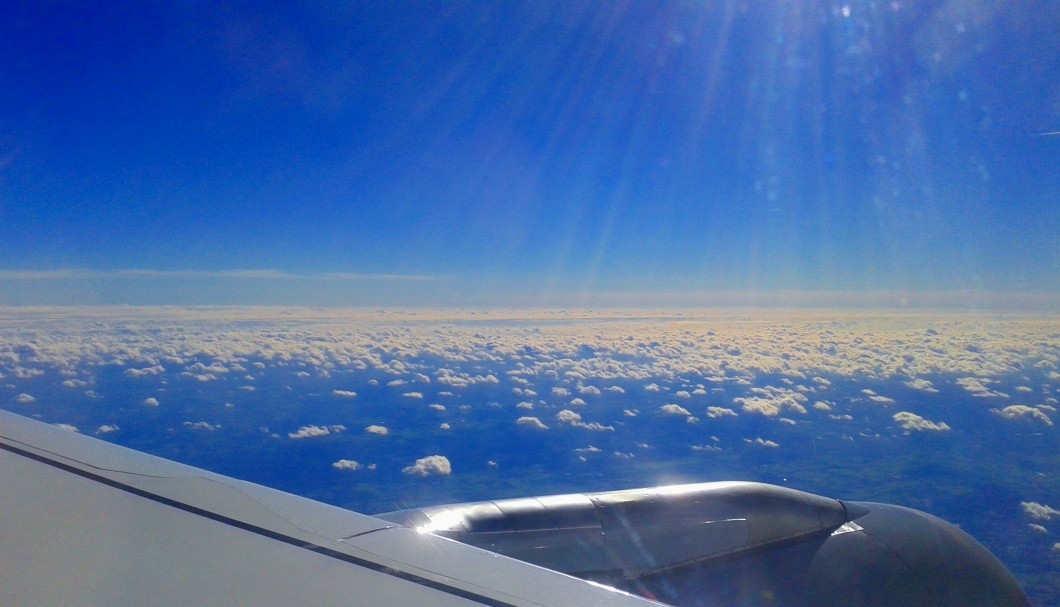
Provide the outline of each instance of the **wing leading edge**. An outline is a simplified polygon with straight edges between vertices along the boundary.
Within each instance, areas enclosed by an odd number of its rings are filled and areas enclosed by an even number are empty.
[[[346,605],[488,605],[498,607],[540,605],[649,605],[657,603],[439,537],[423,534],[382,520],[161,459],[0,411],[0,594],[0,605],[161,605],[165,604]]]

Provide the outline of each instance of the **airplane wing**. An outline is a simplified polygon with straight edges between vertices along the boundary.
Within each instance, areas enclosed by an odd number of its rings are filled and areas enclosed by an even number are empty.
[[[356,605],[621,606],[658,605],[648,600],[441,537],[256,485],[158,458],[0,411],[0,606],[79,605]]]
[[[715,483],[447,505],[367,516],[158,458],[0,411],[0,605],[359,605],[618,606],[659,605],[614,587],[682,606],[719,605],[814,607],[1030,607],[1027,597],[1004,565],[965,532],[931,515],[898,506],[834,500],[787,488],[747,482]]]

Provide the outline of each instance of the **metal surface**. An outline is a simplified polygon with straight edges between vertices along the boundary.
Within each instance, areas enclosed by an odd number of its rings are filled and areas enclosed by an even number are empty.
[[[646,600],[431,535],[419,533],[370,517],[142,454],[0,411],[0,604],[6,607],[52,605],[376,605],[648,605]]]
[[[711,483],[627,491],[460,504],[383,514],[383,518],[558,570],[616,586],[678,606],[899,607],[1027,607],[1030,603],[1010,572],[981,545],[958,528],[928,514],[892,505],[836,501],[790,489],[755,483]]]
[[[564,572],[586,577],[633,578],[696,562],[756,551],[786,542],[829,533],[847,521],[847,511],[839,501],[781,487],[749,482],[725,482],[659,487],[650,489],[501,500],[427,508],[382,514],[378,517]]]

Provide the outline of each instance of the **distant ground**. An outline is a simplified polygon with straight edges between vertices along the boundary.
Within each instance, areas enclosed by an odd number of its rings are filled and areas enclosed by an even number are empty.
[[[1060,605],[1060,432],[1057,427],[1060,354],[1060,319],[1054,316],[830,311],[521,311],[321,310],[264,308],[0,308],[0,407],[159,455],[368,513],[436,503],[713,480],[759,480],[846,499],[893,502],[923,509],[958,524],[989,547],[1019,578],[1037,605]]]

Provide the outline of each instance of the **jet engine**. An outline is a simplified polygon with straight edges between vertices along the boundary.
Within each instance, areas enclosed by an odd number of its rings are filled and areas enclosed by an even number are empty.
[[[1030,606],[1028,599],[1010,572],[984,547],[955,526],[926,513],[894,505],[840,501],[787,488],[752,482],[720,482],[597,493],[549,496],[448,505],[386,513],[375,516],[424,532],[438,535],[561,572],[626,590],[676,606],[911,607]]]

